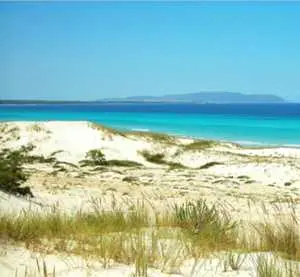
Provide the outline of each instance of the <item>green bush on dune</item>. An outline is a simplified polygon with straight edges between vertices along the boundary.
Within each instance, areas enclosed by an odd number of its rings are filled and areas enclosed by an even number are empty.
[[[214,146],[217,144],[215,141],[209,140],[197,140],[193,142],[184,146],[184,150],[191,150],[195,151],[200,150],[205,150]]]
[[[146,161],[153,163],[160,164],[166,164],[167,162],[165,160],[165,155],[161,153],[151,154],[151,153],[147,151],[143,151],[141,152],[142,156],[146,159]]]
[[[175,162],[170,162],[166,160],[165,161],[165,156],[163,153],[159,153],[153,154],[145,150],[141,152],[141,154],[145,159],[147,161],[151,163],[170,166],[168,167],[171,169],[181,169],[186,168],[183,164]]]
[[[105,165],[107,163],[104,155],[101,150],[97,149],[93,149],[93,150],[88,151],[86,155],[87,160],[91,161],[96,165]]]
[[[28,158],[28,152],[32,150],[32,146],[22,146],[19,150],[15,150],[3,149],[0,153],[0,190],[9,193],[16,195],[21,195],[23,196],[28,195],[32,197],[34,196],[28,186],[22,187],[22,184],[27,181],[28,176],[24,173],[22,165]]]
[[[95,149],[88,151],[86,155],[86,159],[80,161],[81,166],[113,166],[132,167],[141,166],[143,165],[139,163],[134,161],[126,160],[106,160],[105,156],[100,149]]]

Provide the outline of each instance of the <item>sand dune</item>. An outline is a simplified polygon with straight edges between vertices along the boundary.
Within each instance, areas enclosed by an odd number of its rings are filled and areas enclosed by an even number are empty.
[[[9,123],[0,123],[2,142],[0,148],[16,149],[23,145],[31,144],[35,146],[33,154],[45,156],[53,155],[59,162],[65,162],[63,171],[59,172],[51,164],[30,164],[25,167],[31,175],[27,183],[31,188],[36,198],[25,199],[0,192],[0,209],[2,213],[18,213],[26,208],[36,212],[45,212],[55,205],[66,212],[73,213],[79,210],[91,210],[91,198],[99,198],[107,209],[110,209],[111,203],[116,200],[121,207],[124,202],[146,199],[157,209],[163,211],[176,203],[204,198],[210,203],[218,203],[224,206],[233,217],[241,222],[262,221],[267,209],[270,217],[285,213],[288,207],[288,201],[294,201],[296,215],[300,220],[300,149],[292,148],[246,148],[235,144],[218,142],[206,143],[195,140],[141,132],[121,132],[87,122],[13,122]],[[3,248],[0,253],[0,272],[7,276],[15,276],[16,269],[24,274],[24,264],[32,268],[35,261],[34,255],[43,255],[31,252],[20,246],[12,246],[0,241]],[[255,276],[255,263],[245,263],[245,267],[237,272],[222,272],[214,262],[200,271],[199,275],[192,275],[187,260],[178,273],[170,274],[151,268],[149,276]],[[50,267],[55,264],[57,268],[57,276],[87,276],[87,262],[78,257],[67,257],[81,266],[72,269],[59,253],[44,256]],[[95,149],[101,150],[107,160],[135,161],[143,166],[137,167],[108,166],[99,170],[89,167],[81,167],[79,162],[85,159],[88,152]],[[115,265],[109,269],[105,269],[95,261],[91,261],[90,276],[131,276],[133,266]],[[163,155],[163,162],[151,162],[144,157],[143,151]],[[275,210],[271,209],[274,202],[281,208]]]

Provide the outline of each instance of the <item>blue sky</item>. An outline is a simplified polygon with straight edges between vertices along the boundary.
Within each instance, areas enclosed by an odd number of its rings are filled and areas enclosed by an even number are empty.
[[[291,101],[300,101],[300,3],[175,3],[119,3],[66,3],[0,3],[0,98],[88,100],[100,99],[106,97],[119,97],[135,95],[157,95],[206,91],[229,91],[247,93],[277,94]]]

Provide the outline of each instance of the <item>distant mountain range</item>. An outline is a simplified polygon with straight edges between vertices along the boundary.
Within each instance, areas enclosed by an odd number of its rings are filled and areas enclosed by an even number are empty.
[[[0,99],[0,104],[59,104],[102,103],[109,102],[136,103],[140,102],[163,103],[198,103],[202,104],[207,103],[281,103],[286,101],[282,98],[276,95],[252,94],[246,94],[230,92],[198,92],[200,93],[177,94],[172,95],[156,96],[134,96],[122,98],[108,98],[102,99],[95,101],[71,101],[49,100],[18,100]]]
[[[108,98],[100,100],[99,102],[104,101],[127,102],[177,102],[210,103],[257,103],[284,102],[284,99],[280,97],[275,95],[261,94],[246,94],[231,92],[199,92],[197,93],[177,94],[173,94],[161,96],[136,96],[121,98]]]

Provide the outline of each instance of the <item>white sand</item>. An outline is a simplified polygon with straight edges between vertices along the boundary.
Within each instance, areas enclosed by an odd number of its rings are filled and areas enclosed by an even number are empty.
[[[127,201],[135,201],[139,199],[147,199],[158,209],[163,209],[167,206],[190,199],[204,198],[213,203],[217,202],[226,206],[233,217],[241,221],[262,220],[265,207],[255,206],[251,207],[250,202],[262,202],[266,205],[275,201],[280,207],[280,212],[269,209],[270,214],[284,213],[288,205],[285,200],[281,204],[279,199],[294,199],[296,214],[300,219],[300,149],[288,148],[273,148],[259,149],[241,148],[228,143],[197,151],[183,151],[183,146],[194,141],[190,139],[175,138],[176,144],[168,144],[156,141],[146,136],[136,135],[122,135],[104,128],[95,128],[90,122],[16,122],[12,123],[0,123],[2,134],[9,140],[0,147],[16,148],[31,143],[35,146],[34,153],[47,156],[56,151],[63,150],[54,156],[59,160],[76,164],[85,157],[88,150],[101,149],[107,159],[129,160],[142,163],[145,168],[111,168],[106,172],[94,172],[89,175],[82,175],[85,169],[71,169],[56,176],[48,175],[53,169],[46,165],[32,165],[27,169],[39,169],[32,173],[28,183],[36,197],[32,200],[19,198],[0,192],[0,212],[19,212],[24,209],[31,209],[35,211],[42,211],[56,205],[65,211],[73,212],[91,208],[91,197],[102,199],[105,206],[109,208],[113,198],[121,204]],[[50,255],[45,258],[50,268],[55,264],[57,276],[130,276],[133,270],[132,266],[118,265],[106,270],[99,263],[92,261],[88,271],[86,262],[79,257],[67,257],[79,266],[72,269],[61,255]],[[0,253],[0,276],[8,277],[15,276],[16,267],[20,272],[19,276],[24,277],[21,272],[28,265],[33,271],[35,260],[33,255],[39,255],[19,247],[14,250],[10,245]],[[237,276],[242,277],[251,276],[255,277],[255,264],[248,261],[240,271],[223,272],[216,264],[220,260],[211,261],[195,275],[191,275],[191,268],[188,261],[177,275],[168,275],[152,268],[149,276]],[[167,166],[147,162],[140,153],[143,149],[155,153],[164,153],[167,160],[184,164],[188,169],[168,170]],[[196,168],[210,162],[218,162],[223,164],[200,170]],[[124,181],[124,177],[135,177],[135,182]],[[18,128],[13,132],[6,132],[14,127]],[[6,245],[0,242],[0,246]]]
[[[55,270],[55,277],[119,277],[132,277],[135,270],[134,266],[130,266],[112,263],[109,268],[104,268],[102,263],[92,259],[79,257],[74,255],[54,254],[44,254],[37,252],[30,251],[21,247],[14,247],[5,245],[0,252],[0,268],[1,276],[6,277],[23,277],[27,276],[34,277],[44,277],[43,272],[43,264],[45,263],[47,271],[49,277],[54,277],[52,274]],[[276,259],[276,264],[280,269],[285,267],[283,259],[275,258],[269,253],[260,253],[244,254],[240,257],[243,261],[238,270],[232,270],[229,265],[226,267],[227,254],[223,253],[215,257],[200,259],[196,261],[194,259],[186,260],[176,273],[164,273],[157,269],[149,268],[147,276],[152,277],[256,277],[257,260],[260,256],[270,260]],[[291,267],[294,272],[299,272],[299,263],[294,263]]]

